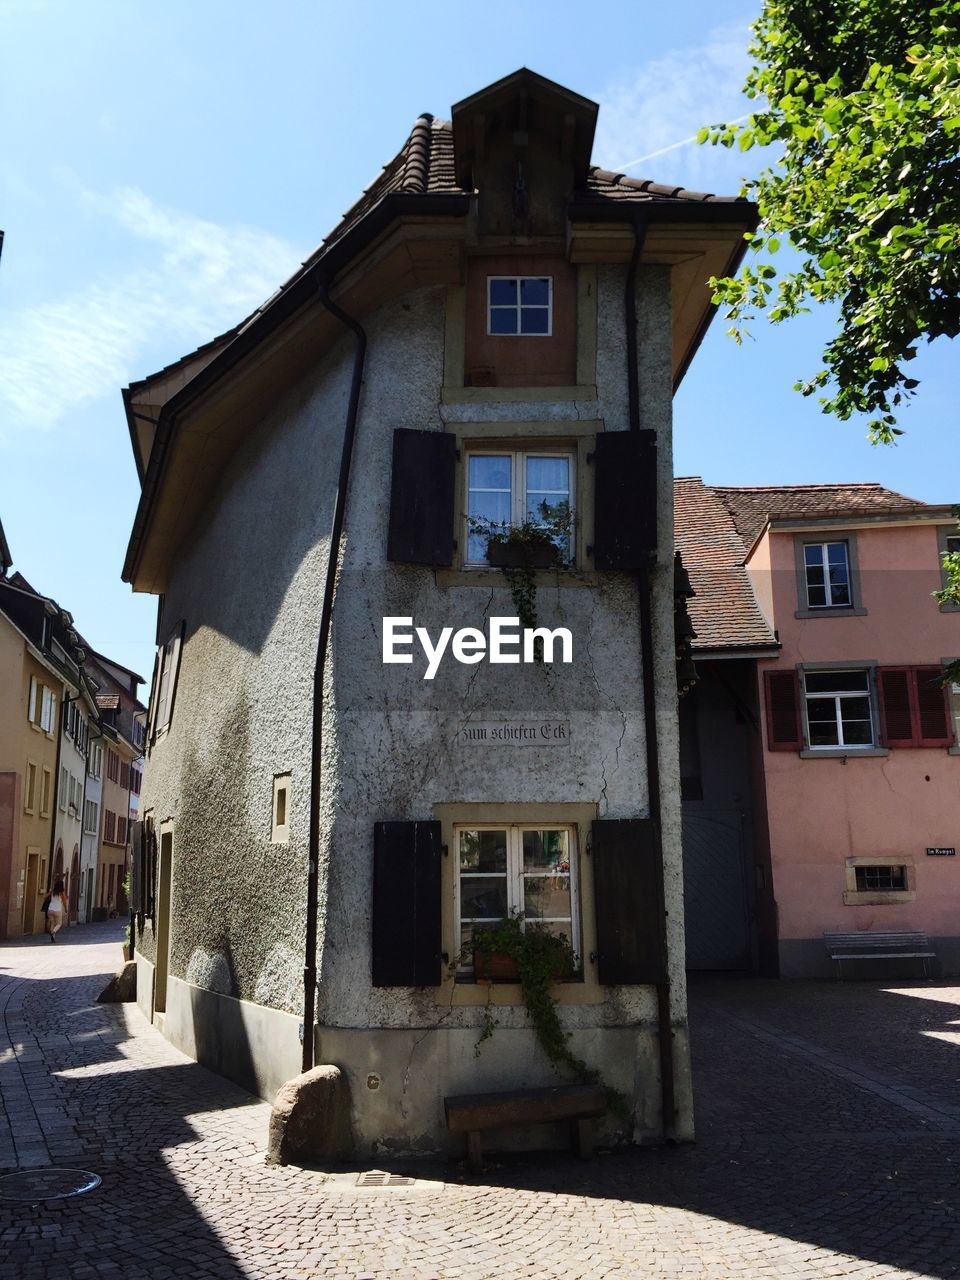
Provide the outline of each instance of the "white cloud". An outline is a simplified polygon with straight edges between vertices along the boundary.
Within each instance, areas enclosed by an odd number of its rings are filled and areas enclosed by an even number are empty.
[[[266,299],[289,276],[303,256],[288,243],[259,229],[242,226],[226,227],[157,205],[140,190],[127,188],[109,194],[82,193],[82,201],[94,215],[113,221],[134,242],[158,247],[135,255],[144,264],[113,272],[106,268],[96,280],[62,298],[7,312],[0,324],[0,406],[5,404],[7,425],[44,430],[55,426],[71,410],[98,397],[116,394],[124,383],[153,371],[143,363],[148,349],[168,351],[173,359],[235,324]]]
[[[675,146],[692,137],[704,125],[732,120],[750,109],[750,102],[740,92],[751,61],[747,53],[749,18],[726,24],[710,32],[702,44],[671,51],[638,67],[635,73],[606,86],[597,97],[601,105],[594,155],[595,161],[614,171],[624,170],[631,175],[734,195],[746,170],[756,171],[757,159],[723,149],[699,147],[693,142]],[[658,152],[667,152],[640,165],[630,163]]]

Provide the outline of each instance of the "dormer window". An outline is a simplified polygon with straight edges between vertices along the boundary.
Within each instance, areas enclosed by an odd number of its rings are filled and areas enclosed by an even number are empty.
[[[824,543],[807,543],[804,548],[807,596],[807,607],[811,609],[846,607],[852,605],[847,545],[845,541]]]
[[[488,281],[487,334],[491,336],[535,336],[548,337],[552,335],[553,277],[521,276],[489,276]]]

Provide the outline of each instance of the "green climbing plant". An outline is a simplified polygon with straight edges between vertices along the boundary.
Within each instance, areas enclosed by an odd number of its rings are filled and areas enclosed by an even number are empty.
[[[552,506],[543,501],[536,518],[529,517],[520,523],[498,522],[485,517],[469,516],[467,520],[470,533],[486,539],[488,560],[499,568],[506,579],[521,626],[533,629],[537,624],[536,597],[536,568],[569,566],[572,561],[572,535],[575,525],[575,517],[566,501]],[[542,653],[538,646],[535,651],[539,657]]]
[[[509,958],[515,965],[523,1000],[539,1043],[553,1066],[569,1069],[584,1083],[600,1083],[599,1074],[570,1050],[567,1033],[563,1028],[553,990],[555,983],[576,975],[580,962],[568,940],[538,924],[524,921],[519,915],[513,915],[494,924],[475,927],[471,939],[456,964],[468,963],[477,956]],[[476,1049],[478,1055],[482,1044],[491,1037],[497,1024],[488,1000]]]

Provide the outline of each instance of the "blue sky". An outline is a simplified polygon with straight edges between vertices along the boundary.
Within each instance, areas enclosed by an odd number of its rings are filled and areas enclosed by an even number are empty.
[[[732,194],[753,157],[683,144],[701,124],[742,115],[748,25],[757,6],[680,0],[660,3],[454,3],[426,8],[395,3],[263,1],[0,0],[0,119],[0,225],[7,234],[0,269],[0,514],[17,566],[38,588],[69,608],[91,643],[150,678],[155,602],[120,583],[120,569],[138,495],[119,391],[247,315],[311,251],[400,145],[420,111],[447,116],[451,103],[524,64],[601,103],[595,161],[639,175]],[[862,425],[834,423],[790,389],[795,379],[816,369],[828,318],[817,315],[776,331],[758,324],[753,340],[738,350],[715,324],[675,400],[675,469],[722,485],[877,480],[927,501],[954,501],[954,350],[938,343],[916,361],[922,395],[902,420],[909,433],[895,450],[877,450],[866,442]]]

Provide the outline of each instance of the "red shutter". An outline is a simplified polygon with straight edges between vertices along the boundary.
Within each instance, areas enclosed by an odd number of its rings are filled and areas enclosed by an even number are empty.
[[[913,671],[910,667],[879,667],[877,671],[882,738],[883,744],[888,747],[913,747],[919,745],[916,722]]]
[[[920,746],[931,747],[950,746],[954,740],[947,690],[941,683],[944,670],[938,666],[915,667],[913,674],[916,684],[917,734]]]
[[[768,748],[772,751],[798,751],[802,746],[799,707],[799,680],[794,670],[770,671],[764,672],[768,738]]]

